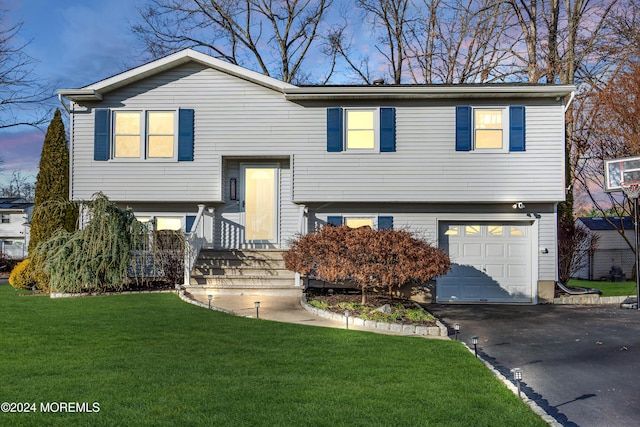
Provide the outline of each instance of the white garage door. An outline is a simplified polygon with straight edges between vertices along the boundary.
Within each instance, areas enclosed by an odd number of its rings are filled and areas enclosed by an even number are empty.
[[[502,223],[440,222],[439,245],[450,255],[453,269],[446,275],[437,279],[436,296],[437,302],[489,302],[530,303],[534,302],[533,296],[531,256],[531,224],[522,222]]]

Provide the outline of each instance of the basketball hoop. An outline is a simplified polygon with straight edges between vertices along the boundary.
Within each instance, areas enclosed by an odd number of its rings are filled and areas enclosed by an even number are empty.
[[[629,180],[621,182],[620,185],[623,191],[628,198],[632,199],[636,199],[640,197],[640,180]]]

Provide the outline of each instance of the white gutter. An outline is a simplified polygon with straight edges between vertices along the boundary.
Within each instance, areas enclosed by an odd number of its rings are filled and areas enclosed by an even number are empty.
[[[290,101],[303,100],[373,99],[419,99],[468,98],[501,98],[518,97],[523,98],[558,97],[570,95],[576,88],[572,85],[495,85],[397,85],[375,86],[329,86],[297,87],[284,89],[285,98]]]

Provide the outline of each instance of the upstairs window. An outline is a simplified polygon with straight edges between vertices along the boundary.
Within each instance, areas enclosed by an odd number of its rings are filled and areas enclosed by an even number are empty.
[[[459,106],[456,109],[456,151],[499,152],[516,152],[525,151],[525,106],[512,106],[507,108]]]
[[[376,147],[376,134],[375,130],[377,127],[374,110],[346,110],[346,150],[374,150]]]
[[[6,224],[4,223],[10,223],[10,215],[8,214],[3,214],[5,213],[1,214],[0,215],[0,223]]]
[[[114,158],[173,158],[175,154],[175,111],[150,111],[146,112],[132,111],[114,111]]]
[[[114,158],[140,158],[141,154],[141,133],[142,121],[140,112],[134,112],[116,111],[114,114]]]
[[[148,122],[147,130],[148,132],[148,156],[151,158],[170,158],[174,157],[175,132],[175,112],[163,112],[147,112]]]
[[[348,151],[353,152],[396,152],[396,137],[395,108],[387,107],[379,108],[327,108],[327,152],[334,152]]]
[[[501,149],[504,147],[503,128],[503,110],[495,109],[474,109],[474,134],[475,132],[474,145],[474,149]]]
[[[165,111],[148,110],[143,111],[98,109],[95,112],[94,137],[94,161],[107,161],[113,159],[160,159],[184,161],[193,161],[194,133],[194,109],[184,109]]]

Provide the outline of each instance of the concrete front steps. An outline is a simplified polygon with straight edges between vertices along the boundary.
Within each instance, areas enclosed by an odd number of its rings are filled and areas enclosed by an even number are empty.
[[[283,257],[285,250],[269,249],[236,249],[232,250],[210,249],[202,249],[192,271],[190,284],[187,291],[193,294],[220,295],[237,295],[302,296],[302,287],[295,287],[295,274],[285,268]]]

